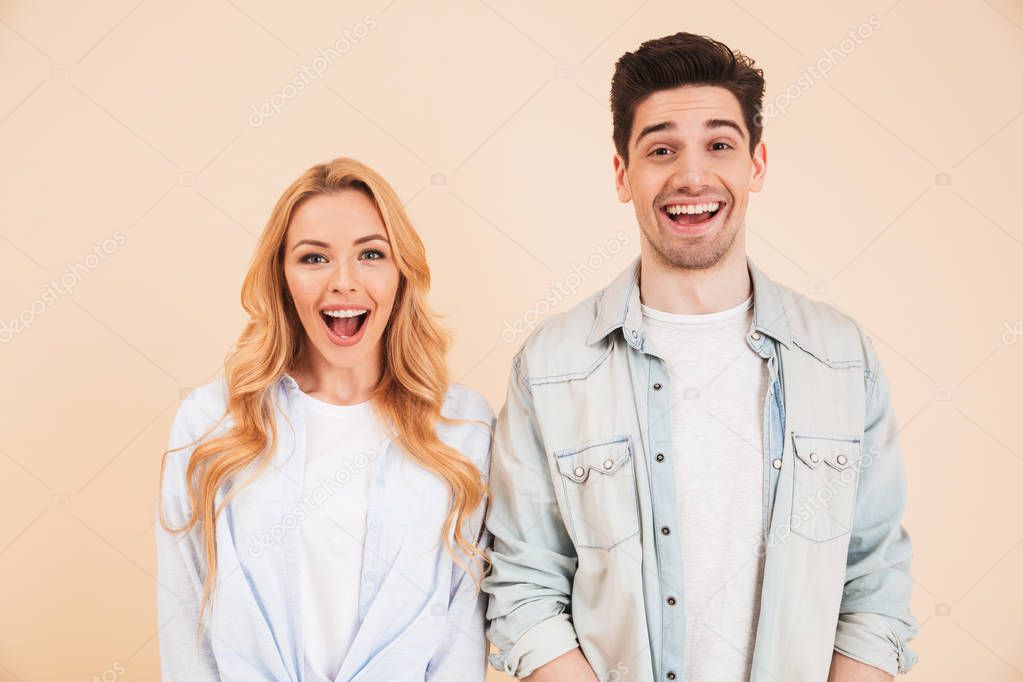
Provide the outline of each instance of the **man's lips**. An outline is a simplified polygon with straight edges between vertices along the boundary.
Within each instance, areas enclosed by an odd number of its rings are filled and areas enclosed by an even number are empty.
[[[672,226],[685,233],[692,233],[710,225],[718,215],[725,210],[727,204],[724,200],[713,198],[701,198],[682,201],[667,202],[661,205],[658,210]]]

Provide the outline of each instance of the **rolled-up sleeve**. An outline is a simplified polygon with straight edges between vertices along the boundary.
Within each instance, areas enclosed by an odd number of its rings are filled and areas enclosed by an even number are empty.
[[[557,502],[535,413],[521,350],[514,360],[506,402],[498,418],[491,464],[491,505],[487,520],[487,528],[493,536],[492,570],[482,585],[490,597],[487,614],[489,639],[499,651],[489,658],[497,670],[521,678],[579,645],[571,618],[571,587],[577,564],[574,546],[566,531]]]
[[[865,429],[857,500],[847,559],[847,568],[834,649],[844,655],[895,675],[908,672],[917,660],[917,656],[906,644],[916,636],[918,625],[909,605],[913,582],[910,576],[912,549],[910,537],[901,524],[906,502],[906,481],[888,380],[868,339],[867,352]]]

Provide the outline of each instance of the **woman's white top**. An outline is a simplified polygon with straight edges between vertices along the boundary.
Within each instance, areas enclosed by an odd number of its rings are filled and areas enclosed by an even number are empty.
[[[365,547],[366,521],[373,466],[386,449],[389,438],[377,419],[370,402],[348,405],[330,404],[299,390],[298,395],[306,415],[307,453],[302,501],[309,511],[300,526],[302,552],[302,615],[305,627],[304,665],[307,680],[334,680],[359,627],[359,596]]]

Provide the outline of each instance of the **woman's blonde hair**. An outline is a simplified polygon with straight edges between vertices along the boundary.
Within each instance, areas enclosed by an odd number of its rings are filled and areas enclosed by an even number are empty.
[[[199,525],[206,568],[198,625],[212,600],[217,571],[215,525],[218,517],[240,488],[267,469],[277,446],[274,385],[295,365],[308,341],[284,277],[283,254],[290,220],[298,204],[307,197],[352,190],[363,192],[375,203],[385,225],[400,277],[393,310],[384,332],[382,376],[371,397],[375,410],[393,429],[398,444],[423,467],[445,480],[451,492],[451,505],[443,531],[444,546],[458,564],[470,572],[478,589],[487,562],[483,553],[464,532],[463,525],[485,499],[487,490],[479,471],[467,457],[440,440],[435,429],[439,422],[453,422],[440,414],[449,383],[445,359],[451,337],[439,325],[425,298],[431,281],[423,245],[394,190],[379,174],[356,160],[342,157],[310,168],[284,191],[261,235],[242,288],[241,303],[251,318],[224,362],[228,404],[222,419],[233,416],[233,427],[223,435],[201,443],[216,425],[189,446],[199,442],[189,460],[186,474],[190,512],[186,523],[178,529],[168,526],[160,504],[160,524],[170,533],[186,533]],[[220,506],[215,506],[215,495],[239,474],[255,464],[255,473],[241,485],[231,485]],[[458,549],[470,561],[475,572],[460,558]],[[162,478],[169,450],[164,453],[161,469]]]

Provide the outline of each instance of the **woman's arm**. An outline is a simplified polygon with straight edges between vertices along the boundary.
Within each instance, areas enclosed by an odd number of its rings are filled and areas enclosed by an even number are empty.
[[[220,676],[212,650],[210,633],[206,630],[197,638],[197,622],[202,593],[202,549],[197,526],[185,535],[170,533],[161,526],[158,509],[155,525],[158,568],[157,602],[162,679],[166,682],[219,682]],[[168,454],[159,503],[168,524],[175,528],[182,526],[188,514],[188,503],[184,473],[193,448],[189,447]],[[194,394],[179,407],[170,432],[168,449],[189,444],[205,431],[199,429],[191,401],[196,399]]]
[[[445,630],[440,647],[428,667],[426,678],[429,682],[463,682],[484,679],[486,674],[486,659],[488,644],[485,635],[485,614],[488,596],[477,588],[471,577],[461,567],[454,565],[454,591],[449,605]],[[490,541],[489,533],[483,531],[478,546],[487,547]]]
[[[462,682],[478,680],[482,682],[486,676],[488,644],[485,633],[485,614],[489,597],[477,587],[477,581],[483,578],[480,571],[462,551],[458,555],[474,573],[469,573],[457,563],[453,563],[450,596],[444,632],[439,649],[429,663],[426,678],[429,682]],[[489,477],[493,433],[496,417],[484,398],[468,389],[461,398],[448,406],[449,416],[467,421],[464,440],[456,446],[477,468],[484,483]],[[479,550],[488,554],[492,538],[483,524],[488,504],[485,497],[483,501],[463,525]]]

